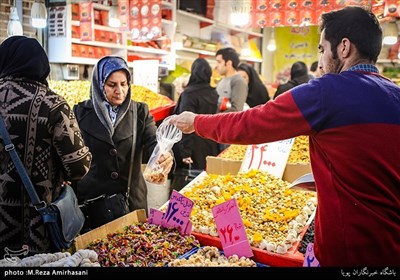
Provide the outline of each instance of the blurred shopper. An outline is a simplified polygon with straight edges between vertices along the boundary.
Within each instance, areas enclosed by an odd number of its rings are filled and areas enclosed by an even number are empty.
[[[315,219],[315,230],[314,243],[315,255],[321,266],[352,267],[400,267],[400,151],[399,147],[400,131],[400,87],[379,74],[375,65],[382,46],[382,30],[377,19],[373,13],[360,7],[349,6],[343,9],[323,14],[321,18],[319,50],[321,56],[318,62],[325,75],[291,89],[266,104],[241,112],[228,114],[202,115],[186,112],[172,118],[170,122],[186,133],[194,133],[207,139],[234,144],[255,144],[271,142],[308,134],[310,143],[310,157],[317,190],[318,204]]]
[[[315,78],[320,77],[320,74],[318,65],[318,61],[314,61],[311,65],[309,71],[309,78],[311,79]]]
[[[93,160],[88,174],[81,180],[76,183],[78,199],[86,218],[83,232],[93,229],[136,209],[147,209],[147,189],[141,168],[143,151],[147,151],[150,155],[157,144],[156,133],[156,126],[153,118],[149,111],[147,104],[131,100],[131,75],[127,63],[123,58],[115,56],[106,56],[99,60],[93,69],[90,91],[90,99],[73,106],[85,142],[93,155]],[[173,163],[173,157],[169,152],[160,157],[159,162],[164,168],[165,176],[169,173]]]
[[[308,75],[308,69],[307,65],[303,62],[301,61],[297,61],[291,66],[290,75],[290,80],[286,83],[278,86],[276,91],[274,95],[274,99],[278,96],[284,92],[288,91],[288,90],[301,84],[306,83],[311,79]]]
[[[171,189],[180,190],[196,176],[206,169],[206,156],[215,156],[219,154],[219,144],[211,140],[202,138],[194,133],[189,134],[184,134],[181,140],[173,146],[173,150],[175,158],[176,166],[172,179]],[[215,114],[218,110],[218,95],[215,89],[210,86],[212,70],[208,62],[202,58],[198,58],[192,63],[190,79],[187,86],[180,96],[173,114],[179,114],[186,111],[202,114]]]
[[[50,64],[45,51],[37,40],[23,36],[11,36],[3,41],[0,47],[0,113],[5,123],[12,142],[31,180],[40,199],[49,204],[57,198],[60,192],[64,181],[79,180],[86,174],[91,162],[91,155],[88,148],[84,144],[75,116],[65,99],[50,89],[47,80],[50,70]],[[35,209],[15,167],[9,153],[5,148],[2,139],[0,142],[0,259],[6,254],[12,262],[11,257],[22,257],[39,253],[49,253],[58,251],[53,245],[42,219],[41,214]]]
[[[244,78],[248,85],[248,93],[246,101],[250,108],[254,107],[258,105],[263,104],[270,100],[269,94],[267,88],[261,80],[258,73],[256,71],[253,66],[243,63],[238,66],[238,73]]]
[[[235,49],[229,47],[221,49],[216,52],[216,61],[217,63],[216,68],[220,75],[225,76],[218,83],[216,89],[219,96],[218,104],[220,112],[227,112],[242,111],[244,108],[248,93],[248,87],[246,82],[241,75],[237,73],[239,62],[240,64],[239,56],[235,50]]]

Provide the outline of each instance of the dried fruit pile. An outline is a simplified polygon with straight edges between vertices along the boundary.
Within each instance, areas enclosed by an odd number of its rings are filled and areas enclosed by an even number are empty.
[[[193,231],[214,236],[218,236],[211,210],[214,206],[234,198],[237,200],[243,222],[246,227],[246,232],[251,245],[269,251],[284,254],[290,249],[295,242],[300,240],[300,234],[303,230],[309,218],[315,209],[317,201],[315,192],[300,191],[287,188],[290,184],[265,172],[253,170],[235,175],[221,175],[209,174],[202,180],[180,191],[195,203],[191,215],[191,220],[193,224]]]
[[[76,104],[90,98],[90,81],[67,81],[49,80],[49,87],[54,91],[65,98],[67,102],[71,107]],[[170,99],[147,88],[139,85],[135,85],[131,84],[131,99],[140,102],[145,102],[149,107],[149,111],[154,109],[174,103]]]
[[[299,136],[295,138],[295,142],[293,144],[290,154],[289,153],[288,163],[308,163],[310,162],[309,151],[309,140],[308,136]]]
[[[234,255],[227,257],[219,252],[218,248],[213,246],[207,246],[199,248],[194,254],[190,255],[187,259],[183,258],[177,259],[172,261],[167,265],[170,267],[213,267],[217,266],[230,267],[256,267],[257,265],[252,259],[244,257],[240,257],[240,258],[236,255]]]
[[[84,250],[80,249],[72,255],[68,252],[45,253],[41,253],[20,259],[19,256],[14,256],[10,255],[1,260],[0,261],[0,267],[66,267],[99,267],[98,258],[97,254],[92,250]],[[21,252],[20,256],[24,254]]]
[[[232,144],[222,152],[219,156],[219,157],[233,160],[242,161],[246,152],[248,145],[240,145]]]
[[[297,136],[294,142],[288,159],[288,163],[310,163],[309,152],[309,140],[308,136]],[[248,145],[231,145],[223,151],[219,156],[219,157],[238,161],[242,161],[246,153]]]
[[[159,267],[164,266],[169,262],[184,254],[195,247],[201,247],[197,239],[193,236],[181,236],[177,230],[164,228],[160,226],[147,223],[139,223],[137,224],[124,227],[123,231],[108,234],[106,238],[95,240],[88,245],[88,249],[94,250],[98,255],[98,261],[102,267]]]

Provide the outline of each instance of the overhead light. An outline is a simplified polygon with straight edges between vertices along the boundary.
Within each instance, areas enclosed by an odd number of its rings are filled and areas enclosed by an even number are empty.
[[[397,43],[398,37],[398,27],[396,22],[394,21],[390,21],[392,22],[387,22],[383,27],[383,44],[390,45]]]
[[[275,51],[276,50],[276,46],[275,35],[274,28],[272,28],[271,31],[270,38],[267,45],[267,50],[271,52]]]
[[[31,23],[33,27],[38,28],[43,28],[47,26],[47,9],[44,3],[40,0],[35,0],[35,1],[32,6],[31,13]]]
[[[250,57],[251,55],[251,51],[248,39],[246,37],[244,41],[243,47],[240,52],[240,55],[243,57]]]
[[[7,34],[8,36],[19,35],[23,35],[23,31],[21,23],[19,19],[17,8],[15,6],[11,6],[13,7],[10,7],[10,13],[9,20],[7,28]]]
[[[231,4],[231,9],[230,20],[232,25],[239,26],[243,26],[247,25],[250,21],[251,0],[233,0]]]

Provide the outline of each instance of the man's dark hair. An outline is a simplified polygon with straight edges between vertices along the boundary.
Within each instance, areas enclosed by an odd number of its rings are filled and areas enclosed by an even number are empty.
[[[227,62],[230,60],[232,63],[233,68],[237,70],[238,66],[240,62],[239,56],[235,49],[229,47],[227,48],[220,49],[216,52],[216,56],[221,55],[224,61]]]
[[[307,65],[303,62],[302,61],[298,61],[294,63],[293,64],[291,68],[290,75],[292,80],[306,75],[308,74],[308,69]]]
[[[362,58],[366,58],[376,63],[377,60],[382,47],[382,30],[376,17],[372,12],[361,7],[349,6],[339,10],[330,12],[321,15],[322,21],[320,27],[320,32],[325,31],[325,39],[331,43],[331,49],[334,58],[337,58],[337,53],[336,49],[343,38],[348,38],[356,47]]]
[[[310,67],[310,71],[315,72],[317,70],[318,66],[318,61],[314,61],[311,65]]]

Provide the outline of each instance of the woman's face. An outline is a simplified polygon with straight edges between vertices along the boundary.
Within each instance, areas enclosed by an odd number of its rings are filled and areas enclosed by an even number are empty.
[[[243,77],[247,84],[249,83],[249,78],[248,74],[244,71],[242,70],[238,70],[238,74],[239,74]]]
[[[120,70],[112,73],[108,78],[105,83],[104,88],[107,100],[112,106],[116,106],[121,105],[124,101],[128,92],[129,88],[129,85],[126,72],[122,70]]]

